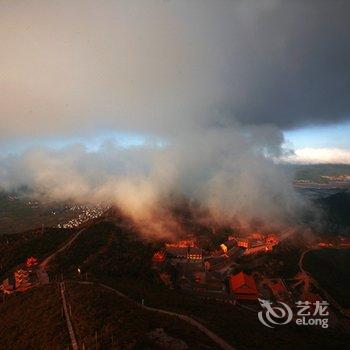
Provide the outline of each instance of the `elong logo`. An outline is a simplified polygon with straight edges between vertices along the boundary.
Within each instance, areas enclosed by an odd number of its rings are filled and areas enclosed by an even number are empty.
[[[264,311],[259,311],[258,316],[261,323],[267,327],[274,328],[273,324],[274,325],[283,325],[288,324],[292,320],[293,316],[293,312],[291,308],[287,304],[282,302],[277,302],[282,306],[272,306],[272,302],[263,299],[259,299],[260,305],[263,307]]]
[[[317,301],[314,303],[307,301],[298,301],[294,304],[298,310],[294,318],[296,325],[313,326],[320,326],[323,328],[328,328],[328,319],[329,313],[327,309],[330,304],[326,301]],[[259,299],[259,302],[263,310],[258,312],[258,319],[263,325],[270,328],[274,328],[275,325],[285,325],[291,322],[293,318],[293,310],[288,304],[278,301],[276,306],[269,300]]]

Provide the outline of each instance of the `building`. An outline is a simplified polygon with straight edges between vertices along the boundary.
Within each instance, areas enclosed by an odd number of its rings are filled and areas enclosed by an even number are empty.
[[[229,250],[237,246],[237,243],[235,239],[230,239],[220,245],[220,250],[221,248],[222,252],[226,254]]]
[[[243,238],[239,238],[237,242],[237,246],[239,247],[248,249],[250,247],[250,243],[248,239]]]
[[[166,254],[162,251],[156,251],[158,252],[154,253],[152,260],[155,263],[160,263],[164,262],[166,258]]]
[[[177,258],[182,259],[180,258],[187,259],[187,254],[188,248],[186,247],[168,247],[167,250],[166,249],[168,255],[172,258]]]
[[[0,290],[2,290],[4,294],[11,294],[14,290],[14,283],[13,278],[8,278],[3,281],[3,282],[0,286]]]
[[[229,288],[230,292],[234,294],[237,300],[244,301],[254,301],[258,299],[258,292],[255,281],[252,276],[248,275],[243,272],[241,272],[235,275],[231,275],[229,278]]]
[[[189,247],[188,250],[187,254],[187,258],[189,262],[201,263],[203,258],[203,252],[201,248],[195,247]]]
[[[273,247],[279,243],[277,236],[273,234],[271,234],[267,236],[265,240],[265,244],[269,246]]]
[[[34,257],[29,257],[26,261],[26,265],[28,268],[38,265],[38,260]]]
[[[173,264],[182,263],[186,263],[187,261],[188,247],[167,247],[166,251],[167,255],[171,260],[171,261]]]

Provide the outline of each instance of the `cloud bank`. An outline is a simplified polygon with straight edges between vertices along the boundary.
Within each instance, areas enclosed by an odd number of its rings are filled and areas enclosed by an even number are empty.
[[[30,149],[22,154],[1,159],[0,184],[5,190],[27,185],[43,196],[60,200],[111,201],[140,222],[153,222],[165,231],[164,222],[172,222],[167,215],[167,201],[175,192],[199,203],[208,210],[212,219],[227,222],[238,220],[245,225],[255,220],[278,225],[287,224],[296,219],[303,204],[294,192],[288,180],[273,163],[271,159],[283,155],[281,129],[308,124],[334,122],[348,117],[350,108],[349,89],[350,85],[348,36],[350,24],[348,20],[349,1],[326,1],[318,2],[266,0],[258,1],[132,1],[32,1],[1,2],[0,9],[0,146],[14,140],[69,137],[90,137],[107,129],[154,136],[164,141],[162,145],[147,144],[126,149],[107,143],[94,152],[88,152],[83,146],[75,145],[58,150],[47,148]],[[164,214],[165,220],[155,220]]]
[[[233,119],[248,124],[273,124],[282,128],[340,120],[350,116],[350,76],[349,72],[350,50],[348,43],[350,5],[348,1],[282,1],[272,0],[250,1],[207,1],[113,0],[55,1],[31,0],[24,2],[15,0],[0,3],[0,77],[0,138],[39,137],[51,135],[69,135],[92,133],[97,129],[113,128],[147,133],[175,134],[199,124],[203,126],[230,124]]]
[[[293,163],[310,164],[350,164],[350,150],[343,149],[339,148],[301,148],[296,150],[291,154],[287,155],[281,158],[285,161]]]
[[[8,190],[15,189],[22,185],[26,185],[40,198],[55,200],[114,204],[137,222],[144,232],[169,236],[179,231],[178,218],[172,215],[172,209],[182,197],[189,201],[193,216],[206,212],[205,221],[213,224],[230,225],[238,225],[244,228],[256,227],[270,229],[278,229],[295,224],[303,207],[303,202],[293,190],[291,181],[273,162],[271,157],[280,153],[280,132],[270,128],[248,128],[237,125],[235,129],[216,128],[191,130],[187,133],[168,140],[168,144],[160,146],[153,144],[125,148],[108,141],[100,149],[89,153],[84,146],[76,144],[59,150],[40,148],[32,149],[18,156],[10,155],[0,161],[0,187]]]

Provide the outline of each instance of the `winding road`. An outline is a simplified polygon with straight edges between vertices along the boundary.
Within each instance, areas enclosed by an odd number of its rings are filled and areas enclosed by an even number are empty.
[[[74,241],[79,237],[82,232],[84,232],[85,228],[83,228],[76,233],[68,240],[62,246],[47,257],[39,264],[37,271],[37,276],[40,284],[44,285],[49,283],[49,278],[47,273],[46,270],[47,267],[54,258],[60,253],[65,250],[69,248]]]
[[[94,282],[80,281],[77,283],[91,285],[96,284],[139,306],[140,307],[152,312],[155,312],[177,318],[195,327],[207,336],[223,350],[234,350],[236,349],[219,336],[194,319],[186,315],[177,313],[171,311],[150,307],[143,305],[121,292],[102,283]],[[56,256],[63,251],[69,248],[71,245],[80,235],[85,229],[85,227],[79,231],[57,250],[47,257],[39,264],[38,275],[39,279],[41,278],[40,283],[45,284],[49,283],[49,279],[44,277],[46,273],[46,269]],[[60,282],[60,288],[64,312],[70,337],[73,350],[78,350],[78,347],[73,327],[68,310],[65,295],[65,286],[64,282]]]
[[[211,331],[199,322],[189,316],[162,309],[146,306],[141,304],[137,302],[133,299],[121,292],[113,288],[101,283],[96,282],[96,283],[84,281],[82,282],[77,282],[80,284],[86,284],[91,285],[95,284],[100,286],[135,304],[140,307],[146,310],[178,318],[195,327],[207,336],[222,349],[227,350],[235,350],[235,348],[229,344],[223,339],[213,332]]]

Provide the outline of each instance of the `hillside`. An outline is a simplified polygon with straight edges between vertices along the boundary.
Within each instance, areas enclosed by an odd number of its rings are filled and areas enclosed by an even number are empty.
[[[50,228],[47,228],[43,230],[41,229],[24,232],[20,234],[16,234],[0,235],[0,278],[4,277],[5,274],[18,265],[24,263],[27,258],[31,256],[41,259],[49,253],[57,248],[61,244],[68,239],[68,238],[75,230],[66,230]]]
[[[33,199],[22,197],[16,194],[11,194],[3,192],[0,192],[0,234],[9,234],[18,233],[38,228],[43,225],[46,227],[54,227],[63,222],[66,222],[79,215],[83,211],[78,207],[72,207],[68,206],[64,203],[40,203]]]
[[[25,293],[5,298],[5,302],[0,302],[0,329],[1,335],[0,350],[21,350],[25,349],[32,350],[63,349],[68,348],[69,344],[69,338],[65,322],[61,312],[62,307],[58,290],[56,285],[50,285],[40,288],[34,289]]]
[[[190,349],[217,349],[217,346],[207,337],[197,329],[178,319],[146,310],[137,305],[98,285],[88,285],[71,282],[66,284],[66,292],[68,296],[68,300],[72,308],[72,321],[74,325],[78,343],[80,344],[84,343],[86,348],[94,348],[97,340],[99,349],[161,349],[162,347],[158,345],[156,341],[152,341],[150,334],[158,329],[163,329],[166,334],[172,338],[185,342]]]
[[[321,206],[324,210],[328,221],[332,224],[341,227],[346,228],[350,227],[350,191],[342,191],[322,199],[319,202]]]
[[[292,170],[295,174],[295,180],[300,181],[300,180],[321,183],[325,183],[329,182],[329,178],[343,176],[350,176],[350,165],[344,164],[307,164],[303,165],[286,165],[287,169]]]
[[[240,349],[280,349],[282,343],[284,349],[294,349],[300,347],[311,349],[343,347],[349,339],[342,333],[332,330],[321,330],[292,326],[286,326],[276,329],[268,329],[259,323],[256,313],[238,306],[220,303],[213,300],[203,300],[195,296],[166,288],[150,268],[150,260],[153,252],[157,247],[157,243],[145,241],[139,238],[132,229],[121,224],[105,221],[93,225],[80,235],[67,252],[58,256],[50,271],[51,276],[59,280],[62,276],[67,279],[95,281],[100,281],[121,291],[135,300],[140,301],[144,298],[145,305],[174,311],[188,315],[197,319],[207,327]],[[81,274],[76,271],[79,267]],[[87,310],[90,306],[86,305]]]

